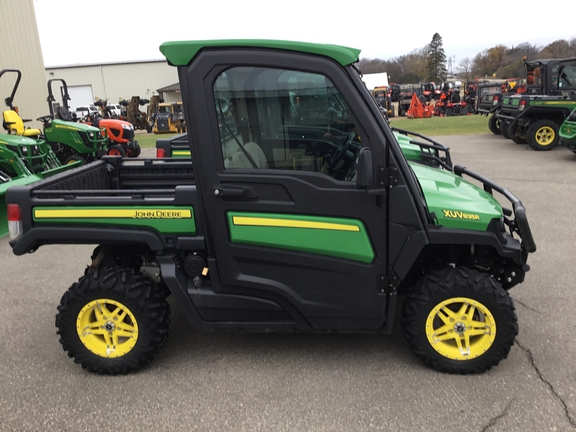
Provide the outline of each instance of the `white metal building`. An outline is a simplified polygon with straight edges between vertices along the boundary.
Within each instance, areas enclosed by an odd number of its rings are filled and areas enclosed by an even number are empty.
[[[150,60],[133,62],[59,66],[46,68],[46,81],[53,79],[62,79],[66,82],[71,96],[70,107],[74,110],[76,106],[87,105],[86,101],[79,99],[83,96],[74,96],[91,94],[93,98],[92,102],[97,99],[106,100],[111,104],[115,104],[122,100],[129,100],[134,96],[138,96],[142,99],[150,99],[154,94],[158,94],[157,90],[178,82],[177,70],[174,66],[169,66],[165,60]],[[168,102],[181,101],[180,92],[165,92],[164,99]],[[54,82],[54,93],[58,93],[56,89],[61,83]]]
[[[49,108],[46,101],[47,91],[44,66],[39,36],[35,16],[33,0],[0,0],[0,38],[2,45],[0,52],[0,69],[17,69],[21,71],[22,77],[16,94],[14,98],[14,105],[19,107],[20,116],[24,119],[33,119],[33,121],[25,123],[26,126],[37,128],[42,126],[35,119],[49,113]],[[0,99],[2,107],[1,111],[5,111],[4,99],[10,96],[15,79],[16,74],[6,73],[0,80]],[[4,129],[0,127],[0,133],[5,133]]]

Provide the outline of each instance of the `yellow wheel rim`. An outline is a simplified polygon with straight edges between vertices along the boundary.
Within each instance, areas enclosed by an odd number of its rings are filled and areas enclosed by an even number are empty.
[[[535,136],[536,141],[539,145],[543,146],[547,146],[553,143],[555,137],[555,133],[554,129],[548,126],[544,126],[537,130]]]
[[[135,318],[128,308],[121,303],[110,299],[97,299],[85,305],[78,315],[77,320],[77,333],[84,346],[93,353],[101,357],[110,358],[115,358],[123,356],[130,352],[137,342],[138,336],[138,326]]]
[[[485,353],[493,344],[496,334],[496,328],[495,319],[487,308],[479,302],[466,298],[459,297],[446,300],[438,304],[429,314],[426,321],[426,333],[429,343],[438,353],[447,358],[455,360],[468,360],[476,358]]]

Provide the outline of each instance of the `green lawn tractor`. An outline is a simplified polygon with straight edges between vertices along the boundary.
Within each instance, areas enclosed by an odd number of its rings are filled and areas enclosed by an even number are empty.
[[[81,123],[77,123],[70,113],[68,103],[70,99],[66,82],[61,79],[53,79],[48,81],[48,95],[49,115],[38,118],[44,125],[44,135],[47,141],[51,145],[60,161],[65,164],[76,161],[87,163],[98,159],[108,152],[108,139],[105,129]],[[61,91],[62,105],[55,107],[56,100],[52,90],[52,84],[58,80],[61,84]]]
[[[0,236],[5,236],[8,232],[5,197],[6,191],[9,187],[27,185],[73,167],[73,165],[62,166],[49,145],[43,140],[36,140],[18,135],[0,134]]]
[[[44,141],[48,143],[55,153],[60,162],[67,164],[79,161],[86,163],[98,159],[106,153],[108,140],[103,130],[87,125],[74,122],[68,110],[67,103],[69,97],[66,90],[62,97],[64,101],[63,106],[58,107],[55,114],[50,94],[51,81],[49,81],[49,95],[48,100],[50,108],[50,114],[36,119],[43,123],[44,131],[25,127],[24,123],[31,120],[23,120],[20,116],[17,108],[13,107],[13,101],[21,79],[21,71],[14,69],[5,69],[0,72],[0,78],[7,72],[16,74],[16,78],[11,95],[4,100],[8,108],[3,113],[3,127],[10,135],[18,135]]]

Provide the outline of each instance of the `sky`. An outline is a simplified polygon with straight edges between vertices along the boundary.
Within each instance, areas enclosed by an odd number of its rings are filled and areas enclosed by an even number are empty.
[[[419,0],[395,1],[292,0],[288,1],[234,0],[98,0],[94,2],[75,0],[33,0],[45,66],[55,66],[162,59],[158,46],[165,41],[208,39],[275,39],[344,45],[362,50],[360,57],[388,59],[407,54],[428,44],[436,31],[442,37],[444,52],[455,68],[465,57],[473,59],[476,54],[499,44],[512,47],[525,42],[544,46],[556,40],[576,38],[576,31],[572,26],[562,25],[550,15],[532,19],[530,26],[524,20],[504,19],[499,5],[474,7],[474,3],[446,0],[434,7],[431,3]],[[570,1],[565,3],[564,14],[572,16],[576,13],[576,4]]]

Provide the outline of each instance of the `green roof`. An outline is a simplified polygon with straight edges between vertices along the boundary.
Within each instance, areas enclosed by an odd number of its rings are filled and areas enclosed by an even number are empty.
[[[267,48],[301,52],[326,56],[331,58],[344,66],[357,62],[359,59],[360,50],[353,48],[336,45],[276,40],[261,40],[240,39],[236,40],[209,40],[187,41],[173,41],[163,43],[159,48],[163,55],[167,58],[168,62],[176,66],[183,66],[188,64],[202,48],[230,48],[234,47],[253,48]]]

